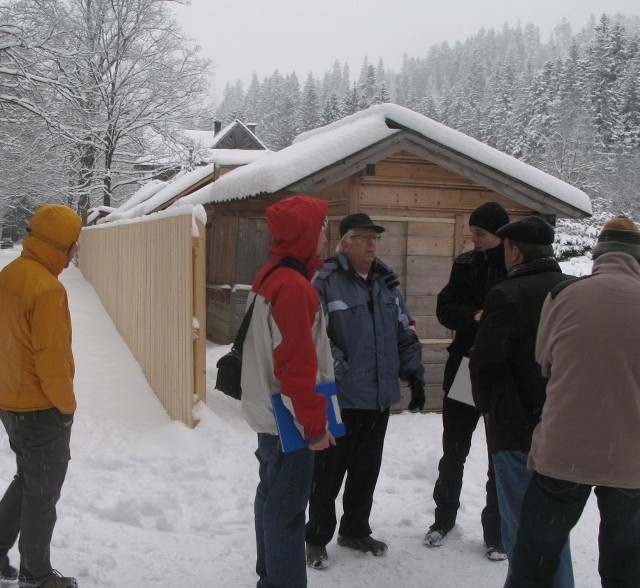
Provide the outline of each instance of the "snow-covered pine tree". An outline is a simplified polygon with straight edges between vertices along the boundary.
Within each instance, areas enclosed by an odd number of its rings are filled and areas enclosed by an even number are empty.
[[[299,110],[299,114],[298,127],[300,132],[307,131],[318,127],[322,125],[319,95],[316,81],[310,72],[303,88]]]
[[[343,117],[348,116],[366,108],[367,106],[358,87],[357,83],[354,82],[350,90],[345,93],[342,97],[341,108],[341,113]]]
[[[342,117],[341,110],[341,106],[339,97],[336,93],[332,93],[325,102],[321,117],[321,122],[323,126],[338,120]]]
[[[615,206],[610,199],[600,197],[592,199],[593,216],[587,219],[576,220],[572,219],[558,219],[556,226],[556,234],[553,246],[554,254],[559,261],[566,261],[572,258],[585,256],[589,257],[604,224],[611,218],[621,213],[614,212]]]

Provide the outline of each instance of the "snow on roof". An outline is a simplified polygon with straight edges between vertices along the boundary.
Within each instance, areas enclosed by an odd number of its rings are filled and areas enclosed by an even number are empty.
[[[219,131],[217,135],[214,135],[215,139],[207,146],[210,148],[214,148],[226,135],[230,133],[233,128],[238,124],[241,124],[244,128],[244,125],[237,119],[236,119],[224,127]],[[247,132],[250,132],[246,127]]]
[[[540,170],[501,152],[462,133],[408,109],[394,104],[379,104],[321,128],[306,132],[297,137],[292,145],[278,152],[272,153],[252,163],[228,173],[215,182],[184,198],[181,202],[193,204],[214,203],[246,198],[263,193],[275,193],[329,166],[401,131],[387,126],[388,119],[449,149],[544,192],[588,214],[592,212],[590,199],[584,192]]]
[[[253,150],[239,149],[205,149],[201,154],[200,160],[205,164],[214,163],[221,165],[245,165],[263,156],[271,151],[260,149]],[[173,156],[167,156],[162,158],[138,160],[137,164],[145,164],[154,166],[169,165],[173,163],[177,163]]]
[[[271,152],[271,151],[262,149],[258,150],[234,149],[211,149],[209,152],[208,163],[216,163],[219,165],[246,165],[262,157]]]
[[[119,212],[123,212],[129,210],[135,206],[142,203],[167,186],[167,182],[155,179],[157,180],[152,180],[146,183],[126,201],[114,211]]]
[[[209,149],[216,149],[216,146],[237,126],[241,126],[256,139],[257,142],[266,147],[255,134],[250,131],[242,121],[236,119],[224,127],[216,134],[215,131],[191,130],[183,130],[182,133],[193,141],[193,142]]]
[[[190,204],[200,204],[246,198],[262,193],[274,193],[301,179],[361,150],[382,139],[397,134],[397,130],[389,128],[374,117],[366,117],[350,124],[342,125],[329,134],[321,133],[276,152],[271,153],[252,163],[229,172],[212,184],[201,189],[183,199]]]
[[[127,219],[131,219],[148,214],[172,199],[188,188],[201,181],[214,173],[214,164],[210,164],[197,168],[190,172],[179,175],[169,183],[165,182],[158,182],[161,184],[160,189],[152,193],[144,200],[139,197],[140,192],[148,185],[146,185],[133,195],[130,200],[138,200],[131,206],[124,207],[129,201],[98,222],[100,224]]]
[[[206,163],[216,162],[222,165],[243,165],[262,155],[268,148],[242,121],[235,119],[216,134],[215,131],[186,129],[179,131],[194,144],[193,146],[202,150],[202,154]],[[172,150],[162,147],[163,139],[160,134],[147,131],[148,141],[155,149],[165,153],[165,156],[144,154],[136,160],[136,165],[147,165],[154,166],[171,164],[176,161],[176,155]],[[253,150],[235,149],[218,149],[217,147],[227,135],[233,131],[238,126],[242,127],[262,148]],[[245,151],[252,155],[243,154]]]
[[[257,137],[257,135],[248,128],[243,122],[236,118],[234,121],[224,127],[220,131],[215,137],[213,141],[208,148],[215,149],[217,145],[221,142],[224,137],[232,131],[235,127],[239,126],[243,128],[246,132],[254,138],[256,142],[262,146],[265,151],[269,148]]]
[[[211,130],[188,130],[188,129],[181,132],[190,139],[196,144],[199,144],[205,147],[209,148],[214,145],[214,139],[216,138],[215,131]]]
[[[97,224],[93,226],[85,227],[82,230],[90,230],[99,229],[126,224],[133,224],[141,222],[147,222],[159,219],[185,215],[191,215],[193,220],[198,220],[204,225],[206,225],[207,217],[204,207],[197,205],[180,205],[176,207],[172,207],[168,210],[159,211],[155,213],[142,216],[138,216],[134,218],[121,218],[105,224]],[[197,237],[197,229],[194,222],[194,227],[192,227],[192,236]]]
[[[108,206],[101,205],[96,207],[89,208],[87,212],[87,223],[91,223],[102,213],[108,214],[109,213],[116,209],[115,208]]]

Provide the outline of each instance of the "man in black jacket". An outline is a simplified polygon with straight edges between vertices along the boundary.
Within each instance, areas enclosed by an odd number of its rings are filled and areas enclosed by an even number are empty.
[[[539,420],[546,397],[546,382],[535,360],[536,333],[544,300],[555,285],[570,278],[563,274],[553,255],[554,228],[538,216],[528,216],[504,226],[496,232],[503,240],[507,278],[492,288],[486,297],[484,310],[470,355],[472,390],[476,406],[485,414],[488,442],[493,464],[502,525],[502,540],[508,559],[512,563],[523,497],[533,473],[526,467],[533,431]],[[574,584],[569,549],[566,545],[553,588],[573,588]],[[507,584],[512,573],[509,568]]]
[[[443,455],[439,463],[439,476],[434,488],[433,497],[436,504],[434,521],[423,539],[425,546],[436,547],[442,545],[445,536],[455,524],[462,485],[464,465],[470,449],[473,433],[482,414],[474,406],[449,398],[449,392],[464,357],[468,357],[482,311],[487,290],[494,282],[506,276],[502,239],[495,234],[498,229],[509,222],[507,211],[497,202],[487,202],[474,210],[468,219],[474,250],[463,253],[455,258],[448,283],[438,295],[436,314],[441,324],[455,332],[454,340],[448,350],[449,355],[445,368],[443,387],[445,394],[443,405]],[[505,556],[502,547],[499,512],[492,466],[489,459],[486,505],[481,516],[487,558],[494,560],[504,560]],[[467,369],[466,364],[460,369]]]

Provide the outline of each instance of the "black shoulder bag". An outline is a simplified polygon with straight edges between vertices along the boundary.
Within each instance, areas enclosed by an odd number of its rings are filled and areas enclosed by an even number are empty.
[[[256,291],[256,295],[251,303],[244,316],[240,327],[236,335],[231,351],[219,359],[216,365],[218,369],[215,388],[221,391],[225,394],[240,401],[242,392],[241,385],[242,359],[243,345],[245,340],[252,315],[258,291],[267,278],[277,269],[281,267],[288,267],[297,271],[308,278],[308,273],[305,266],[297,260],[289,257],[285,257],[268,271],[264,275]]]

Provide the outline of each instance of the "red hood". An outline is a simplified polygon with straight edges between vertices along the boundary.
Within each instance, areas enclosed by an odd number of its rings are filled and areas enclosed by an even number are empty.
[[[272,238],[270,252],[274,258],[292,257],[304,263],[312,277],[322,266],[323,262],[317,253],[318,241],[323,224],[327,216],[328,206],[326,201],[302,195],[298,195],[284,199],[266,210],[268,228]]]

